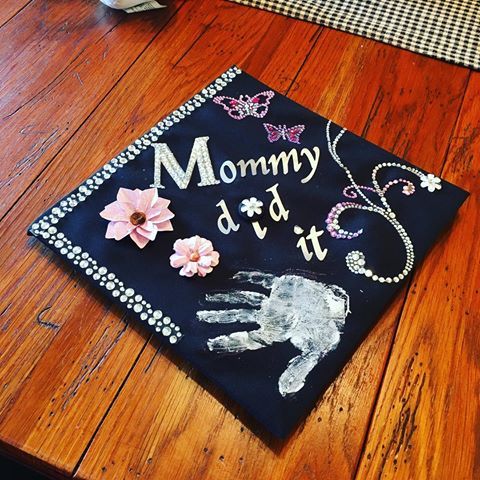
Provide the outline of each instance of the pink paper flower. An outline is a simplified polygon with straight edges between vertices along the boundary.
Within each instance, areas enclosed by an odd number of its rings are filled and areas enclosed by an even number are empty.
[[[110,221],[108,225],[105,237],[120,240],[128,235],[140,248],[144,248],[147,243],[154,240],[158,231],[169,231],[173,230],[170,220],[175,215],[167,208],[171,201],[158,196],[156,187],[144,190],[137,189],[133,190],[125,188],[120,188],[117,194],[117,199],[115,202],[108,204],[100,214],[101,217]]]
[[[175,242],[173,246],[175,253],[170,256],[170,263],[172,267],[177,268],[182,267],[179,273],[183,276],[190,277],[196,274],[203,277],[212,271],[214,267],[218,265],[219,261],[219,253],[213,250],[212,242],[197,235],[186,239],[180,239]]]

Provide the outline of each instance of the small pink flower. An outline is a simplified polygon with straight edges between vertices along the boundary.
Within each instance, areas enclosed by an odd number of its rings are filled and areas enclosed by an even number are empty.
[[[170,220],[175,215],[167,208],[171,201],[158,196],[156,187],[144,190],[137,189],[133,190],[125,188],[120,188],[117,194],[117,200],[107,205],[100,214],[101,217],[110,221],[108,225],[105,237],[120,240],[128,235],[140,248],[144,248],[147,243],[154,240],[158,231],[171,231],[173,228]]]
[[[213,267],[217,266],[219,262],[219,253],[213,250],[212,242],[197,235],[186,239],[180,239],[175,242],[173,246],[175,253],[170,256],[170,263],[172,267],[177,268],[182,267],[179,273],[183,276],[190,277],[197,274],[201,277],[205,276],[213,270]]]

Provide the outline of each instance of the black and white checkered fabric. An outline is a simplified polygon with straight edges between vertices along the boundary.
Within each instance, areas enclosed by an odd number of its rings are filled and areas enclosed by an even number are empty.
[[[230,0],[243,4],[279,13],[370,38],[426,55],[476,69],[480,69],[480,0]]]

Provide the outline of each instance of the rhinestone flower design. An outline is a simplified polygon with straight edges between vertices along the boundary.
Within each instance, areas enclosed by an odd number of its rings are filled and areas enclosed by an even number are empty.
[[[386,162],[378,163],[373,169],[371,175],[371,185],[362,185],[356,182],[351,172],[342,160],[337,152],[337,144],[347,130],[342,129],[332,141],[331,134],[331,122],[329,121],[326,128],[326,134],[328,149],[331,157],[346,174],[350,184],[343,191],[343,196],[356,201],[342,201],[333,206],[326,219],[327,230],[334,239],[353,239],[363,234],[363,228],[352,231],[342,228],[341,219],[342,215],[345,211],[358,210],[365,212],[373,212],[381,216],[394,227],[404,245],[405,251],[405,262],[402,270],[393,276],[381,276],[370,268],[363,252],[358,250],[350,251],[345,258],[348,269],[355,274],[363,275],[373,281],[381,283],[397,283],[404,279],[413,268],[415,257],[414,246],[406,230],[396,217],[387,197],[388,190],[402,184],[402,193],[407,196],[415,194],[415,186],[411,180],[404,178],[397,178],[388,182],[382,187],[377,177],[379,172],[384,169],[398,169],[413,175],[420,179],[420,186],[427,189],[431,193],[441,189],[441,179],[430,173],[426,174],[414,167],[397,162]]]
[[[409,182],[403,186],[402,191],[403,194],[409,196],[414,194],[415,192],[415,187],[413,183]]]
[[[255,215],[261,215],[262,213],[263,202],[259,200],[255,197],[250,197],[249,199],[245,199],[241,201],[240,208],[240,212],[244,214],[251,219]]]
[[[117,195],[117,200],[107,205],[100,214],[101,217],[109,221],[105,237],[108,239],[120,240],[129,235],[139,248],[144,248],[149,241],[155,240],[158,231],[172,231],[173,228],[170,220],[175,216],[168,208],[170,200],[158,196],[157,189],[153,188],[142,190],[138,189],[132,190],[125,188],[119,188]]]
[[[212,272],[213,268],[219,264],[219,253],[214,250],[212,242],[197,235],[186,239],[178,239],[173,246],[175,253],[170,256],[170,265],[174,268],[181,268],[179,274],[182,276],[191,277],[198,273],[201,278]]]
[[[420,186],[423,188],[427,188],[429,192],[433,192],[438,189],[439,191],[441,188],[441,179],[437,177],[433,174],[429,173],[429,174],[422,176]]]

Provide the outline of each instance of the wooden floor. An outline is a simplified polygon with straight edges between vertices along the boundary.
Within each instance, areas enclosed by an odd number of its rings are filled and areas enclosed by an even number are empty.
[[[218,0],[174,0],[167,11],[135,15],[111,11],[94,0],[7,0],[0,9],[0,226],[0,451],[56,478],[186,480],[437,479],[480,479],[480,241],[479,189],[480,149],[480,74],[349,34]],[[191,370],[176,358],[164,355],[156,341],[126,319],[45,248],[25,234],[28,223],[124,147],[233,63],[300,103],[390,151],[472,192],[449,232],[445,234],[303,425],[284,443],[258,433],[233,415],[237,410],[220,393],[199,387]]]

